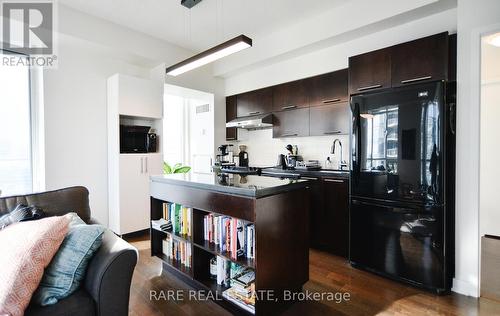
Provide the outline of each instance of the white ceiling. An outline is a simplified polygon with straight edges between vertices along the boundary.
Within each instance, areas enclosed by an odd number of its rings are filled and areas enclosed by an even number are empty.
[[[204,0],[190,10],[182,6],[179,0],[59,0],[58,2],[73,8],[164,40],[195,51],[201,51],[240,34],[244,34],[252,38],[284,28],[299,21],[310,18],[325,11],[353,0],[208,0]]]
[[[484,83],[495,81],[496,82],[500,82],[500,47],[495,46],[489,43],[490,39],[495,36],[500,36],[500,31],[499,33],[493,34],[489,36],[485,36],[482,40],[482,47],[481,78]]]

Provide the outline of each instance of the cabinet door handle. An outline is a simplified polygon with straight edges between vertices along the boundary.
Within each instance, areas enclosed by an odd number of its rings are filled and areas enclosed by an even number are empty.
[[[344,183],[344,180],[336,179],[324,179],[325,182],[331,182],[340,183]]]
[[[339,134],[342,132],[338,130],[336,131],[330,131],[324,132],[325,135],[338,134]]]
[[[379,88],[383,86],[381,84],[377,84],[375,85],[368,86],[357,88],[357,91],[362,91],[372,89]]]
[[[144,172],[144,163],[143,162],[144,158],[142,156],[141,159],[141,171],[140,171],[142,175]]]
[[[335,98],[337,99],[332,99],[322,100],[322,103],[326,104],[331,103],[337,102],[341,100],[340,98]]]
[[[148,157],[145,157],[145,173],[148,173]]]
[[[290,106],[285,106],[281,108],[282,110],[293,109],[297,107],[296,105],[288,105]]]
[[[298,133],[291,133],[289,134],[282,134],[281,137],[297,136],[298,136]]]
[[[306,177],[301,176],[300,179],[311,180],[315,181],[319,179],[318,178]]]
[[[249,112],[248,115],[255,115],[260,113],[260,111],[252,111],[254,112]]]
[[[234,137],[226,137],[226,140],[236,140],[236,138]]]
[[[421,77],[410,79],[402,80],[401,83],[404,84],[420,81],[425,80],[432,79],[432,76],[423,76],[425,77]]]

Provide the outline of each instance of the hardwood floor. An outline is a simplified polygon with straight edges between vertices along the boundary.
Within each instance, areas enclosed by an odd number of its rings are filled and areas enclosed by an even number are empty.
[[[350,294],[350,300],[338,303],[334,300],[310,301],[297,302],[286,311],[283,315],[489,315],[500,315],[500,303],[483,298],[477,299],[457,294],[438,296],[352,268],[344,259],[320,251],[310,250],[310,279],[303,289],[311,292],[338,292]],[[191,288],[175,277],[166,273],[162,274],[162,264],[159,259],[150,256],[150,248],[148,236],[129,239],[132,244],[139,249],[139,262],[134,272],[131,290],[129,314],[134,316],[153,315],[229,315],[231,314],[211,300],[188,300],[188,292]],[[184,295],[184,299],[167,299],[158,295],[162,289],[166,294],[168,290],[180,290]],[[150,291],[156,291],[158,300],[150,300]]]

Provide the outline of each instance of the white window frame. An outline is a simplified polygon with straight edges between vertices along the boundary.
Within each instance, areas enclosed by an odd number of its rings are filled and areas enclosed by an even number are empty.
[[[40,192],[46,190],[45,173],[45,139],[44,110],[43,69],[39,67],[30,67],[30,87],[31,139],[32,179],[32,192]]]
[[[31,171],[32,183],[31,192],[25,192],[27,193],[44,191],[46,187],[45,182],[45,142],[44,111],[43,76],[43,69],[40,67],[29,67],[29,92],[30,114],[30,137]],[[21,55],[25,55],[14,51],[2,50],[0,48],[0,53],[6,52]]]

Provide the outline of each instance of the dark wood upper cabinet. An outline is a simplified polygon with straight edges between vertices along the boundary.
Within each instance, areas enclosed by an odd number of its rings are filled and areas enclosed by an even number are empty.
[[[430,80],[444,80],[448,79],[448,33],[445,32],[401,44],[392,47],[391,71],[392,85],[394,87]]]
[[[343,102],[339,103],[331,104],[320,106],[310,107],[310,136],[336,135],[337,134],[349,134],[350,130],[350,109],[347,102]]]
[[[391,87],[391,48],[386,48],[355,56],[349,58],[349,90],[350,94],[353,94],[385,88]]]
[[[237,107],[236,101],[237,97],[235,94],[234,96],[230,96],[226,97],[226,122],[228,122],[236,118],[237,116],[236,109],[237,111],[236,105]],[[237,129],[236,127],[232,127],[230,128],[226,128],[226,140],[230,141],[233,140],[237,140]]]
[[[273,87],[273,111],[289,110],[296,108],[307,107],[308,105],[307,90],[305,84],[305,80],[298,80],[296,81],[288,82]]]
[[[304,136],[309,136],[309,108],[298,108],[300,109],[295,109],[277,112],[274,113],[273,122],[273,138],[285,137]]]
[[[309,105],[312,106],[323,105],[348,100],[348,69],[344,69],[337,71],[305,79],[305,85],[307,89],[307,93],[309,96]]]
[[[272,111],[273,97],[273,91],[271,87],[261,89],[244,93],[237,95],[237,117],[241,117],[253,115],[269,113]]]

